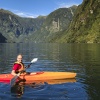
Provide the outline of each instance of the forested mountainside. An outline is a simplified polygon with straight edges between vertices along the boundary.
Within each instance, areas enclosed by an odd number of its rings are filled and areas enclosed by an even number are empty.
[[[0,40],[1,38],[3,43],[4,42],[21,42],[30,41],[45,42],[49,42],[50,39],[54,37],[54,36],[58,34],[58,32],[62,32],[62,31],[67,29],[70,23],[71,22],[74,15],[75,9],[76,11],[77,6],[73,6],[69,8],[60,8],[52,12],[47,16],[40,16],[36,18],[23,18],[16,15],[9,11],[2,9],[0,9],[0,32],[2,36],[2,37],[0,35]],[[3,36],[4,38],[2,38]],[[4,41],[3,40],[4,39]]]
[[[46,19],[40,29],[33,34],[28,37],[27,40],[30,39],[30,41],[41,42],[50,42],[52,39],[53,38],[57,36],[59,34],[57,33],[62,33],[62,31],[66,30],[68,27],[73,18],[75,11],[77,7],[77,6],[74,5],[74,6],[67,8],[60,8],[50,13],[46,18]]]
[[[65,42],[70,43],[100,43],[100,0],[83,0],[83,3],[82,4],[78,6],[72,21],[69,26],[69,28],[64,31],[65,32],[59,33],[59,35],[55,37],[50,41],[54,42],[67,43]]]
[[[2,42],[18,42],[22,41],[26,36],[27,38],[27,35],[32,34],[39,29],[40,29],[40,28],[45,20],[47,18],[44,16],[40,16],[36,18],[23,18],[16,15],[9,11],[2,9],[0,9],[0,35],[1,33],[0,38],[0,42],[2,39]],[[6,41],[5,39],[6,37]]]
[[[16,15],[11,12],[6,10],[0,9],[0,42],[25,42],[29,41],[36,42],[50,42],[69,43],[100,43],[100,4],[100,0],[83,0],[82,4],[77,7],[78,6],[74,6],[67,8],[60,8],[52,12],[47,16],[42,16],[35,18],[23,18]]]

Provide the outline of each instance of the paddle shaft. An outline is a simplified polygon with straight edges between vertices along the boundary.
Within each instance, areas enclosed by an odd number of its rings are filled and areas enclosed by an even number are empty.
[[[29,68],[32,63],[31,63],[26,67],[25,68],[25,69]]]

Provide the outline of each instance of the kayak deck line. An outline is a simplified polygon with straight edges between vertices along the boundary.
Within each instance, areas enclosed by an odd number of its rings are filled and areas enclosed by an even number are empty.
[[[25,82],[31,82],[38,81],[51,80],[55,80],[64,79],[68,79],[75,78],[77,74],[73,72],[53,72],[46,71],[42,72],[36,72],[36,74],[30,75],[20,75],[19,78],[23,80],[24,78]],[[13,75],[9,74],[0,74],[0,82],[10,82],[10,81],[13,77]]]

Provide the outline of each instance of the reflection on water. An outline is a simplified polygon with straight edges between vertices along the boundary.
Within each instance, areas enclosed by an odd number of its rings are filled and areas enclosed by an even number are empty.
[[[45,87],[49,84],[52,85],[59,84],[68,83],[72,83],[76,82],[76,79],[74,78],[72,79],[65,79],[57,80],[53,80],[39,81],[34,81],[34,83],[33,83],[30,81],[26,83],[27,82],[18,82],[14,85],[11,87],[11,95],[18,98],[22,98],[20,97],[24,94],[25,90],[25,86],[26,86],[36,89],[40,90],[45,88],[47,88]],[[43,87],[44,85],[44,88]]]
[[[73,83],[69,82],[70,83],[55,84],[41,85],[46,88],[45,89],[43,88],[39,90],[38,88],[36,91],[30,87],[25,86],[24,90],[27,91],[22,95],[22,99],[36,99],[42,98],[43,100],[46,99],[52,99],[54,98],[59,99],[59,98],[76,100],[78,99],[85,100],[89,100],[89,99],[93,100],[97,100],[100,98],[99,93],[100,93],[100,89],[99,85],[100,81],[100,44],[55,44],[57,43],[53,44],[43,43],[42,44],[30,43],[11,44],[7,43],[8,44],[0,44],[0,73],[7,73],[11,72],[12,64],[15,62],[17,54],[22,53],[24,58],[24,62],[30,62],[33,58],[37,58],[39,59],[38,62],[32,65],[31,66],[27,71],[68,71],[75,72],[77,73],[76,82]],[[2,87],[4,87],[1,83],[0,86],[0,96],[2,99],[4,94],[2,94]],[[25,96],[27,95],[31,96],[29,97],[31,98]],[[6,95],[10,98],[7,94]],[[32,94],[33,92],[34,94],[34,95]]]
[[[24,91],[24,86],[22,85],[15,84],[15,85],[11,87],[11,92],[12,96],[19,97],[21,97],[23,95]]]

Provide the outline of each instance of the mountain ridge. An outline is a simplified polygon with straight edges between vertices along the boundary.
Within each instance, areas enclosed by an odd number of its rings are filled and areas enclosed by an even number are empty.
[[[14,14],[9,11],[3,11],[3,9],[0,9],[0,39],[2,39],[3,38],[5,42],[29,42],[27,41],[36,42],[48,42],[67,43],[100,43],[100,9],[100,1],[98,0],[83,0],[82,4],[81,4],[77,7],[78,6],[74,6],[67,8],[61,8],[57,9],[46,16],[40,16],[34,19],[32,18],[22,18]],[[5,12],[7,13],[4,13]],[[2,41],[3,43],[3,40]]]
[[[22,35],[23,37],[27,36],[27,35],[32,33],[39,29],[44,21],[45,19],[45,17],[40,17],[32,19],[34,18],[24,18],[20,17],[17,15],[16,15],[9,11],[8,10],[0,9],[0,33],[7,39],[6,42],[21,42],[19,41],[24,39],[22,39]]]
[[[42,42],[50,42],[50,40],[54,37],[60,32],[61,32],[66,29],[67,29],[70,23],[71,22],[74,15],[75,9],[76,11],[77,6],[73,6],[69,8],[61,8],[57,9],[49,14],[46,18],[46,19],[43,24],[41,28],[40,27],[40,31],[39,29],[35,34],[33,34],[29,37],[27,37],[31,40],[29,41]]]
[[[99,29],[100,25],[100,1],[98,0],[89,0],[91,1],[87,0],[83,0],[83,3],[77,7],[75,15],[72,22],[71,22],[69,27],[68,30],[67,30],[63,32],[61,37],[59,38],[57,38],[55,37],[52,42],[69,43],[100,43],[100,27]]]

